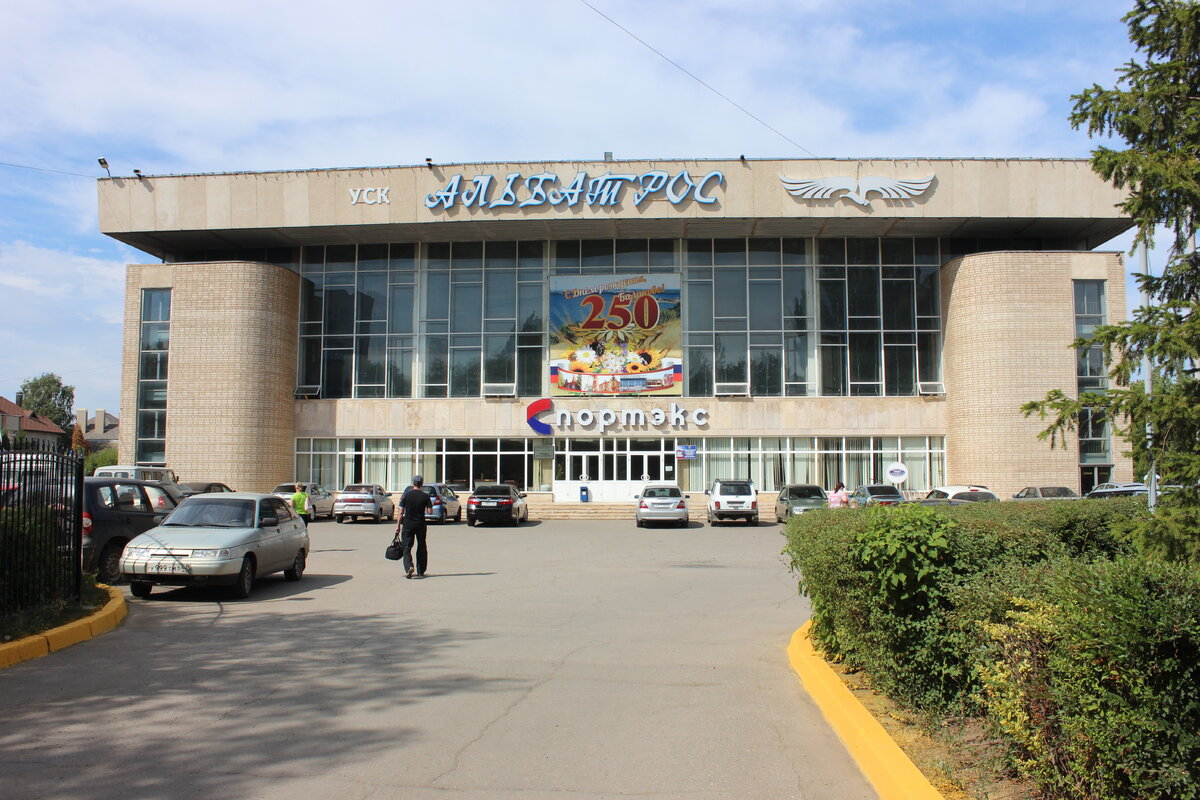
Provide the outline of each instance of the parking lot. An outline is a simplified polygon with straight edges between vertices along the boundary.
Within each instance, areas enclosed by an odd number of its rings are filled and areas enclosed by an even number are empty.
[[[535,522],[517,528],[449,526],[430,528],[430,577],[406,581],[398,564],[382,557],[391,526],[320,521],[312,526],[313,552],[303,581],[264,578],[248,601],[234,602],[198,589],[162,590],[146,601],[131,599],[126,623],[107,635],[0,673],[6,708],[0,723],[0,796],[7,798],[421,798],[590,797],[719,798],[866,798],[874,796],[801,688],[783,653],[787,640],[808,614],[783,563],[778,525],[636,529],[631,521]]]

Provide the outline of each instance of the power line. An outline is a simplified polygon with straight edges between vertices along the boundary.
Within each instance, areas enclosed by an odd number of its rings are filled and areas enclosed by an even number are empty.
[[[807,154],[815,158],[819,157],[724,94],[716,89],[614,20],[591,4],[588,0],[578,0],[584,5],[670,64],[766,128]]]
[[[0,162],[0,166],[4,166],[23,169],[52,173],[91,179],[97,179],[98,176],[50,169],[26,165],[17,164],[5,162]]]

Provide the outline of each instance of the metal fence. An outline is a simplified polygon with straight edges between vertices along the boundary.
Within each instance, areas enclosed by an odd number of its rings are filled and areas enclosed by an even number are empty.
[[[57,601],[80,599],[82,586],[83,457],[69,450],[33,443],[0,450],[0,616]]]

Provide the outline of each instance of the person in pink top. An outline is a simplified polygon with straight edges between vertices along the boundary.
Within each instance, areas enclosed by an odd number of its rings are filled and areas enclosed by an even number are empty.
[[[848,506],[848,496],[843,483],[839,481],[836,485],[833,491],[829,496],[829,508],[844,508]]]

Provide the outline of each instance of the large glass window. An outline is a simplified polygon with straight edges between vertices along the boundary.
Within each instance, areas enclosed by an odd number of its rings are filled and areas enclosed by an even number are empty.
[[[167,421],[167,382],[169,357],[171,289],[144,289],[141,298],[141,319],[135,450],[136,464],[164,465]]]
[[[307,246],[299,250],[301,294],[298,384],[306,397],[467,397],[488,394],[544,395],[547,388],[547,280],[552,274],[620,274],[634,271],[679,272],[683,289],[684,392],[695,397],[749,393],[755,396],[875,395],[898,396],[941,392],[941,331],[938,265],[942,252],[936,239],[853,237],[716,239],[607,239],[576,241],[413,243]],[[1103,308],[1102,293],[1089,288],[1078,298],[1080,326],[1092,325]],[[146,320],[142,333],[142,353],[166,350],[164,321]],[[166,360],[143,358],[146,374],[165,379]]]

